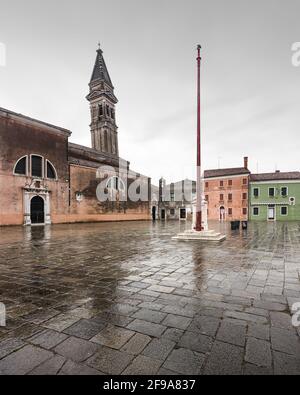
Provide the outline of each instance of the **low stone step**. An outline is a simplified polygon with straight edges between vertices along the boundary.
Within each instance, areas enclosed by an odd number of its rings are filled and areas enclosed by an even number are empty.
[[[226,236],[212,230],[208,231],[204,231],[200,232],[192,231],[187,231],[183,233],[180,233],[176,236],[171,239],[176,240],[183,240],[212,241],[219,242],[225,240]]]

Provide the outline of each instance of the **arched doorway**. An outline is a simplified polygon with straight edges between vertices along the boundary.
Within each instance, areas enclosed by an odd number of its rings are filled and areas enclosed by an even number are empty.
[[[225,221],[225,208],[226,207],[222,206],[220,208],[220,220],[221,222]]]
[[[30,211],[31,223],[34,224],[44,224],[45,220],[45,218],[44,199],[42,197],[38,196],[34,196],[31,200],[30,205]]]

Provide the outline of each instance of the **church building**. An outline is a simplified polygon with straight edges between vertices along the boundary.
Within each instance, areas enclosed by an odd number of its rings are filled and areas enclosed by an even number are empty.
[[[118,101],[104,60],[102,51],[99,47],[90,83],[87,99],[90,104],[91,122],[90,127],[92,148],[68,142],[72,131],[1,108],[0,115],[0,225],[23,225],[64,223],[133,220],[150,220],[150,208],[149,203],[151,179],[134,172],[129,167],[130,163],[119,156],[118,131],[115,108]],[[99,199],[99,185],[104,195],[108,199]]]

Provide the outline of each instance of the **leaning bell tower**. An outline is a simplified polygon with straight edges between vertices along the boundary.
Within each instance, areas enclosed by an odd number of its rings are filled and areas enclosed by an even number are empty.
[[[89,84],[90,91],[87,97],[86,97],[90,104],[91,118],[91,124],[90,124],[92,144],[92,148],[100,152],[113,156],[119,156],[118,143],[118,128],[116,124],[115,105],[118,101],[114,94],[114,90],[103,56],[103,52],[99,46],[90,83]]]

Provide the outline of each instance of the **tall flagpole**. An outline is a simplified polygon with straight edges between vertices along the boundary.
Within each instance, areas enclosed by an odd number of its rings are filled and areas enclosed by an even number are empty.
[[[214,242],[220,242],[226,239],[226,236],[220,233],[213,230],[208,229],[206,210],[207,210],[206,204],[204,207],[202,212],[202,188],[201,155],[201,112],[200,77],[201,57],[200,53],[201,51],[201,47],[199,44],[197,47],[198,56],[197,57],[197,174],[196,197],[196,208],[193,212],[193,225],[191,229],[179,234],[172,239],[177,240],[194,240]],[[202,220],[202,215],[203,213],[203,223]]]
[[[197,174],[196,197],[196,220],[195,231],[203,231],[202,222],[202,215],[201,208],[202,198],[201,181],[202,183],[201,176],[201,110],[200,79],[200,75],[201,57],[200,53],[201,47],[199,44],[197,47],[198,54],[197,61]]]

